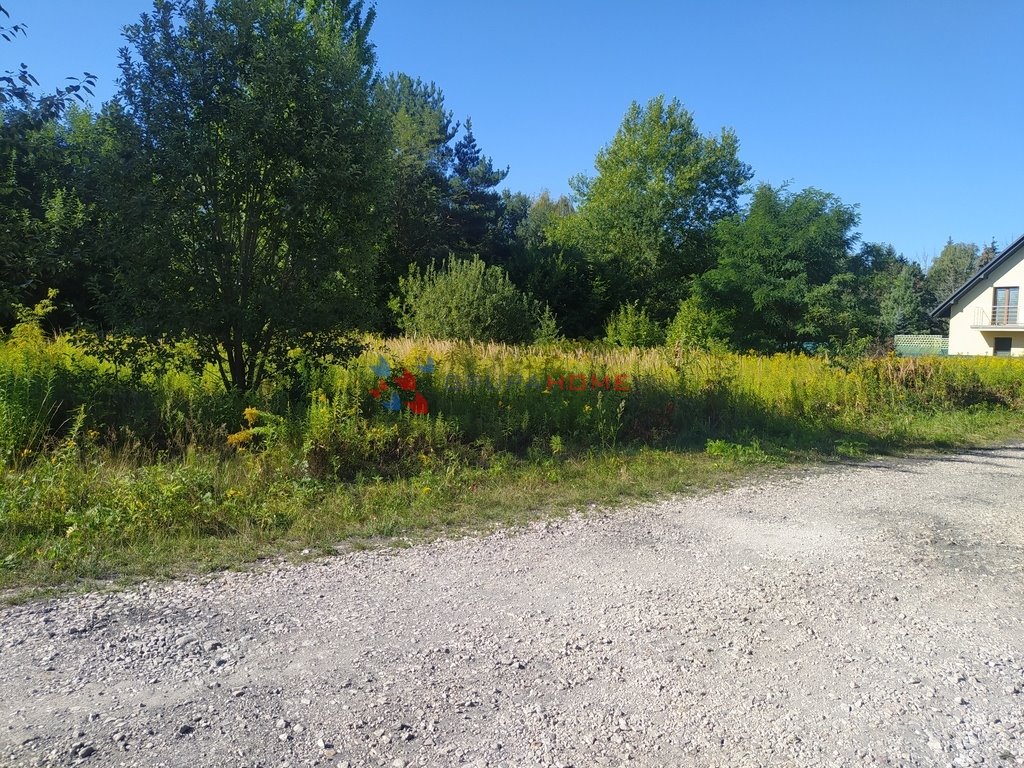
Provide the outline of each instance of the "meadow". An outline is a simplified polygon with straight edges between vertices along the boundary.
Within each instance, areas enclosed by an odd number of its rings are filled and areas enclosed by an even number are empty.
[[[0,587],[64,585],[91,579],[132,578],[233,567],[273,554],[316,555],[349,546],[407,543],[417,537],[476,530],[623,500],[717,487],[765,467],[812,461],[853,459],[879,453],[973,445],[1017,437],[1023,428],[1024,368],[1018,360],[990,358],[841,358],[792,354],[767,356],[704,352],[665,347],[644,350],[565,342],[527,346],[366,337],[360,354],[342,363],[315,365],[296,352],[294,365],[244,397],[225,391],[216,370],[190,368],[187,348],[155,348],[128,338],[99,340],[82,335],[52,337],[27,320],[0,341]]]

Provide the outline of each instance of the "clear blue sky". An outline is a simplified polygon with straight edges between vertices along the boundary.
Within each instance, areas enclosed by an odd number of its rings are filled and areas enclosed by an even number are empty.
[[[1002,247],[1024,231],[1024,3],[1019,0],[880,0],[788,2],[709,2],[556,0],[491,3],[480,0],[380,0],[373,35],[382,71],[401,71],[437,82],[458,119],[471,116],[479,144],[498,166],[511,166],[507,187],[533,194],[547,188],[554,194],[567,192],[570,175],[592,171],[594,155],[614,134],[629,103],[661,94],[681,99],[705,133],[732,126],[741,141],[741,158],[753,166],[756,181],[818,187],[859,205],[863,240],[891,242],[903,255],[926,262],[938,254],[947,238],[983,243],[995,238]],[[99,75],[98,100],[109,98],[116,89],[120,28],[151,7],[149,0],[0,0],[15,20],[29,24],[28,37],[0,47],[0,70],[24,61],[48,90],[65,77],[87,69]]]

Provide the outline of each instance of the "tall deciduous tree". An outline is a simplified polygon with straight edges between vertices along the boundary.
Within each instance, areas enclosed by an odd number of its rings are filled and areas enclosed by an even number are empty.
[[[577,215],[564,220],[559,239],[584,251],[611,292],[608,298],[610,306],[639,300],[650,306],[661,320],[673,315],[679,300],[687,294],[688,281],[712,264],[707,241],[714,223],[737,212],[739,195],[752,174],[750,167],[738,159],[738,138],[727,128],[717,136],[701,136],[691,114],[676,100],[667,101],[659,95],[644,106],[632,103],[611,143],[598,153],[595,163],[597,176],[577,176],[571,183],[579,204]]]
[[[549,306],[558,318],[562,331],[570,338],[592,337],[602,333],[606,318],[603,312],[603,302],[599,294],[601,286],[595,279],[591,266],[579,249],[560,242],[556,234],[562,221],[575,213],[569,197],[561,196],[555,201],[546,190],[532,201],[526,216],[517,226],[516,236],[522,252],[520,260],[508,270],[519,286]]]
[[[381,224],[383,164],[388,147],[386,117],[374,107],[375,57],[368,35],[375,15],[353,0],[156,0],[153,12],[125,30],[128,46],[122,53],[120,99],[124,112],[119,124],[123,148],[120,209],[125,256],[120,265],[120,280],[143,329],[194,338],[206,359],[218,364],[226,387],[244,391],[257,385],[293,345],[326,339],[365,320],[372,310],[372,281]]]
[[[59,118],[76,102],[82,102],[95,84],[96,77],[89,73],[46,95],[38,95],[34,90],[39,84],[24,63],[18,69],[0,71],[0,325],[12,320],[14,303],[34,304],[45,297],[62,260],[64,247],[82,220],[82,210],[73,190],[67,189],[63,171],[62,147],[56,139]],[[6,43],[27,35],[26,26],[20,23],[9,24],[10,13],[0,3],[0,37]]]
[[[715,230],[719,263],[697,280],[697,294],[722,313],[723,318],[731,327],[732,344],[741,349],[773,350],[791,348],[804,341],[827,341],[834,336],[843,337],[867,322],[857,301],[858,277],[864,266],[851,257],[850,249],[857,237],[853,230],[859,219],[855,209],[830,194],[810,188],[795,194],[763,184],[756,189],[748,211],[721,221]]]
[[[96,296],[98,243],[97,199],[103,185],[101,168],[109,137],[109,124],[104,118],[73,107],[61,118],[39,123],[30,113],[20,110],[5,113],[0,132],[0,218],[5,223],[0,228],[0,324],[12,318],[11,305],[15,302],[31,306],[45,298],[52,287],[59,290],[59,309],[47,318],[63,327],[79,320],[97,320],[99,315]]]

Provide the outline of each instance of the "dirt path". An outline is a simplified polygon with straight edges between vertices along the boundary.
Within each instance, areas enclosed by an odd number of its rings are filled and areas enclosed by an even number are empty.
[[[177,766],[602,766],[1022,765],[1024,749],[1024,448],[806,472],[734,491],[532,526],[525,530],[390,551],[355,553],[304,565],[170,583],[2,609],[0,629],[0,765]]]

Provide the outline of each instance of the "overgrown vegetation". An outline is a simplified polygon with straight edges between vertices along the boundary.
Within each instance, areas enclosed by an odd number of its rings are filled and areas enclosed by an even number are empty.
[[[268,552],[304,548],[323,550],[339,542],[519,519],[553,504],[558,508],[682,488],[715,485],[747,467],[807,458],[856,456],[883,450],[949,445],[1011,433],[1024,425],[1018,408],[1024,395],[1021,363],[1008,359],[860,359],[851,363],[791,353],[759,356],[681,348],[604,348],[567,342],[535,346],[367,338],[365,352],[348,362],[307,369],[300,377],[245,394],[225,391],[213,364],[198,372],[176,367],[141,371],[97,357],[71,337],[45,338],[35,317],[26,317],[0,345],[0,583],[42,582],[230,564]]]
[[[680,100],[662,96],[628,104],[619,129],[596,155],[594,172],[572,178],[573,198],[498,191],[508,174],[480,148],[470,120],[455,121],[439,86],[401,73],[379,73],[372,38],[376,10],[356,0],[212,2],[154,0],[152,11],[126,26],[118,93],[96,111],[72,104],[89,92],[91,77],[52,96],[35,98],[27,84],[0,85],[0,213],[10,225],[0,234],[0,327],[11,328],[16,304],[32,305],[58,287],[58,309],[49,322],[63,330],[82,325],[131,337],[185,342],[197,362],[215,362],[226,387],[245,391],[289,368],[288,350],[301,346],[313,357],[346,353],[328,343],[344,329],[519,342],[560,338],[608,339],[617,344],[658,344],[667,327],[683,344],[771,352],[939,329],[926,312],[996,250],[951,241],[928,274],[884,244],[858,243],[856,207],[816,188],[795,191],[760,183],[744,206],[755,171],[741,159],[739,138],[730,128],[706,135]]]
[[[524,343],[533,340],[554,340],[557,336],[557,323],[550,309],[531,298],[513,284],[504,270],[497,266],[488,266],[478,256],[465,260],[449,258],[440,269],[431,263],[423,272],[413,267],[409,275],[399,280],[399,296],[391,303],[400,328],[408,335],[461,340],[474,340]]]
[[[0,585],[232,564],[262,554],[524,517],[537,511],[719,483],[744,469],[799,458],[854,457],[881,450],[950,445],[1017,433],[1021,426],[1021,369],[1018,361],[867,357],[893,333],[928,330],[927,309],[997,251],[951,241],[928,274],[886,245],[857,243],[857,209],[826,192],[757,186],[748,205],[740,205],[753,177],[731,129],[705,136],[680,101],[663,97],[631,103],[615,136],[596,156],[594,175],[573,178],[574,199],[497,190],[508,174],[480,149],[470,121],[456,122],[436,84],[377,70],[371,34],[376,11],[358,0],[155,1],[152,12],[126,27],[118,94],[98,110],[74,107],[95,81],[91,75],[40,98],[25,67],[0,78],[0,433]],[[24,34],[15,22],[0,37]]]

